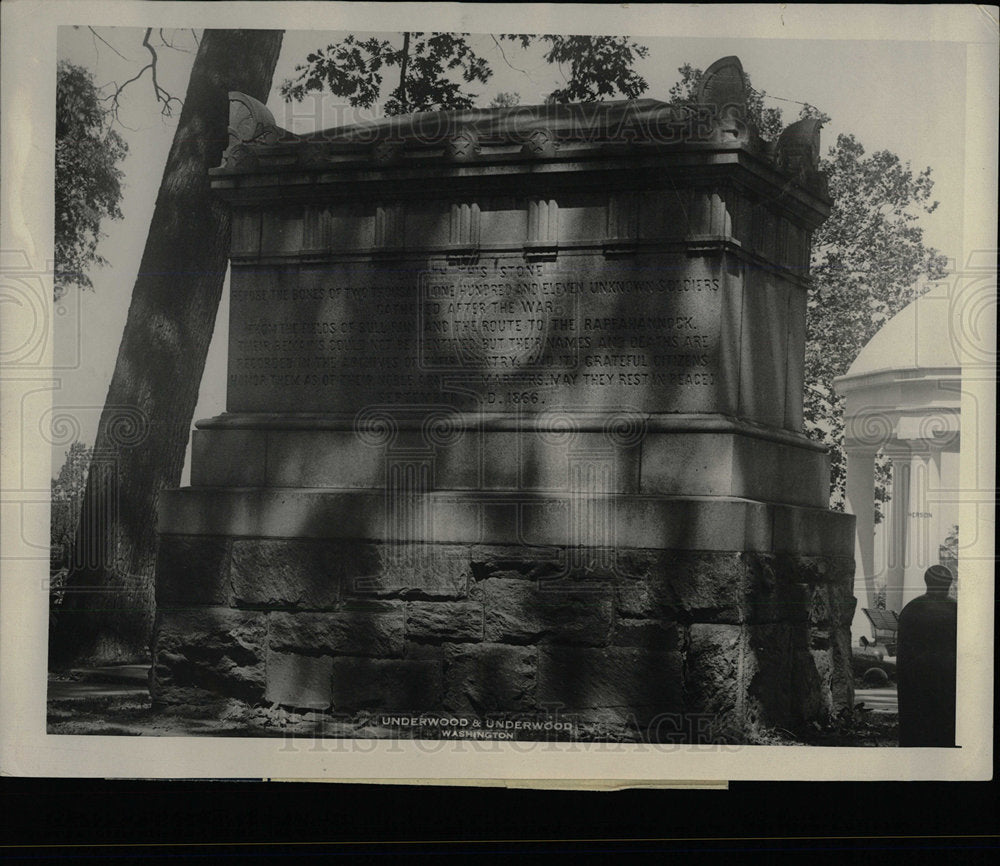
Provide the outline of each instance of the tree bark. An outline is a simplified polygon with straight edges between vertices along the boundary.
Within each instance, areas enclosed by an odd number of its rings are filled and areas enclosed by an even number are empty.
[[[74,548],[74,561],[50,643],[50,666],[61,667],[80,662],[132,661],[147,657],[154,614],[154,572],[157,543],[157,500],[160,489],[179,486],[187,442],[228,262],[230,221],[227,209],[210,194],[209,169],[220,164],[227,143],[229,90],[238,90],[266,103],[282,40],[282,31],[206,30],[196,55],[182,111],[163,175],[113,375],[100,423]]]

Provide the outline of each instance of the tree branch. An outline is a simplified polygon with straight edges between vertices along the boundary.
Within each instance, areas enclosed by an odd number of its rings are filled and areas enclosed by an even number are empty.
[[[111,44],[101,36],[96,31],[92,26],[88,26],[88,29],[94,37],[106,45],[116,54],[124,60],[129,61],[129,58],[126,57]]]
[[[502,58],[508,67],[523,74],[528,75],[527,71],[513,66],[508,59],[500,42],[492,33],[491,36],[502,57]]]
[[[404,32],[404,36],[400,67],[399,100],[404,114],[407,109],[408,100],[407,99],[406,76],[409,57],[410,32]]]
[[[172,95],[159,84],[157,76],[158,55],[149,40],[153,28],[147,28],[141,44],[150,52],[151,60],[132,77],[120,85],[115,84],[115,91],[102,101],[111,101],[111,113],[115,121],[122,125],[118,115],[120,104],[120,97],[128,85],[138,80],[146,71],[150,69],[154,94],[158,103],[162,103],[161,115],[170,117],[172,113],[171,105],[176,102],[180,106],[184,105],[180,99]]]
[[[140,78],[147,69],[151,68],[151,64],[141,68],[137,74],[120,85],[115,84],[115,91],[108,96],[103,98],[103,101],[111,101],[111,111],[115,120],[120,122],[118,116],[118,110],[120,106],[119,98],[127,86]]]
[[[152,58],[149,65],[151,70],[152,81],[156,98],[158,102],[163,102],[163,108],[160,112],[166,116],[170,116],[171,112],[170,105],[175,102],[182,106],[182,101],[178,98],[173,96],[160,86],[157,79],[157,69],[158,57],[155,50],[149,41],[149,38],[152,28],[147,28],[142,44],[149,50]]]
[[[176,36],[174,36],[175,42],[168,41],[164,35],[163,28],[159,28],[158,33],[161,42],[164,46],[176,51],[179,51],[183,53],[191,53],[190,50],[182,48],[176,45]],[[197,37],[194,38],[197,44]],[[190,31],[194,34],[194,30]]]

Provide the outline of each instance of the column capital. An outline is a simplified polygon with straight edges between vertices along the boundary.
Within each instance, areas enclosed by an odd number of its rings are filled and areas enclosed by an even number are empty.
[[[873,458],[878,452],[879,446],[865,441],[861,441],[854,439],[845,439],[844,446],[845,453],[849,456],[869,456]]]
[[[908,443],[902,443],[896,442],[891,445],[884,446],[883,451],[887,457],[894,461],[901,462],[909,462],[916,456],[913,450]]]

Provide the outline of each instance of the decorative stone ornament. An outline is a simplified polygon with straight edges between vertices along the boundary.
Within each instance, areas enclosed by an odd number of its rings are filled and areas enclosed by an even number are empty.
[[[473,160],[479,155],[480,149],[478,137],[474,130],[470,128],[463,128],[454,135],[447,139],[445,147],[445,154],[448,159],[455,162],[467,162]]]
[[[263,103],[245,94],[234,91],[229,93],[230,109],[229,136],[230,144],[241,143],[273,144],[278,141],[279,133],[272,114]]]
[[[403,143],[400,141],[396,141],[388,139],[382,139],[375,143],[372,148],[371,155],[372,161],[378,165],[384,166],[397,164],[402,159],[403,151]]]
[[[228,146],[223,155],[224,166],[235,168],[251,169],[257,166],[257,157],[245,146],[249,144],[273,144],[278,141],[280,133],[275,124],[273,116],[263,103],[243,93],[232,91],[229,95],[230,114],[228,133]]]
[[[743,140],[749,139],[749,130],[747,122],[747,89],[745,75],[739,57],[729,56],[714,62],[704,73],[696,91],[696,104],[700,109],[709,111],[716,120],[715,125],[716,132],[724,138]]]
[[[548,128],[537,128],[529,132],[527,139],[522,147],[522,153],[534,158],[550,158],[555,156],[558,146],[555,136]]]
[[[818,172],[820,152],[820,130],[823,122],[815,118],[805,118],[790,125],[783,130],[777,142],[776,162],[779,169],[795,176],[801,182],[826,190],[826,178]]]

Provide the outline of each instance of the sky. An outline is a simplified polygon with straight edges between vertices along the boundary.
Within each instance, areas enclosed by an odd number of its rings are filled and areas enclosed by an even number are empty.
[[[833,118],[822,132],[824,152],[840,133],[853,133],[869,152],[888,148],[916,170],[932,167],[938,211],[921,219],[926,241],[951,258],[960,258],[962,245],[966,68],[964,44],[957,42],[812,39],[649,37],[635,36],[650,52],[634,67],[650,84],[644,96],[666,99],[683,62],[702,68],[730,53],[739,56],[755,88],[770,95],[766,105],[783,108],[787,123],[795,119],[802,101],[817,106]],[[120,336],[176,119],[163,117],[155,101],[148,72],[123,91],[119,130],[128,143],[122,222],[107,222],[99,251],[111,265],[93,270],[94,292],[71,291],[56,310],[56,366],[63,367],[53,399],[57,405],[73,407],[80,439],[91,444],[115,362]],[[81,26],[59,28],[58,56],[91,69],[98,84],[120,83],[136,74],[149,57],[142,43],[143,29]],[[357,113],[331,96],[299,103],[285,104],[277,89],[310,51],[340,40],[344,32],[288,31],[285,35],[268,104],[279,125],[300,133],[356,119]],[[473,34],[470,44],[492,64],[494,75],[487,85],[479,87],[479,104],[485,107],[498,92],[518,92],[522,104],[538,103],[563,80],[559,68],[546,64],[538,50],[526,52],[506,42],[503,56],[490,35]],[[224,292],[195,419],[210,417],[224,411],[225,357],[229,296]],[[196,32],[169,29],[162,31],[174,48],[159,47],[158,80],[167,91],[182,98],[196,48]],[[67,445],[58,442],[53,448],[53,473],[57,472]]]

